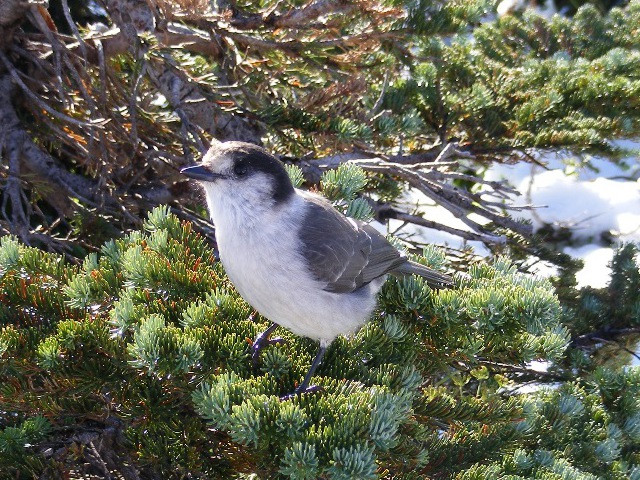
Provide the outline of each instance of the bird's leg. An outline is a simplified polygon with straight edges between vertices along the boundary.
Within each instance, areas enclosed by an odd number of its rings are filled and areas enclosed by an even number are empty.
[[[272,339],[269,338],[272,332],[278,327],[278,323],[272,323],[265,331],[258,335],[254,342],[252,346],[252,361],[255,368],[258,364],[261,350],[268,345],[278,344],[285,341],[279,337]]]
[[[313,393],[322,390],[322,387],[313,385],[309,387],[309,383],[315,371],[321,363],[324,355],[327,349],[327,346],[321,343],[318,352],[311,365],[302,383],[295,390],[292,394],[289,394],[281,398],[281,400],[286,400],[291,398],[295,395],[299,395],[305,393]]]
[[[317,389],[319,387],[309,387],[309,383],[315,371],[321,363],[324,355],[327,349],[327,346],[321,344],[317,353],[301,385],[296,389],[295,394],[303,393],[309,390],[309,388],[313,388]]]

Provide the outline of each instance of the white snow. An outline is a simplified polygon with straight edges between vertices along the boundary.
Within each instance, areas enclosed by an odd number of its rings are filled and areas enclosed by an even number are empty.
[[[609,282],[610,270],[608,266],[613,257],[614,252],[612,248],[599,246],[595,244],[588,244],[578,247],[566,247],[563,251],[573,257],[580,258],[584,261],[584,268],[575,275],[579,286],[590,286],[596,288],[601,288],[606,286]]]
[[[561,170],[534,172],[532,176],[523,179],[517,187],[520,192],[526,192],[527,203],[541,207],[534,210],[523,211],[521,216],[531,220],[536,230],[548,224],[558,227],[565,227],[571,229],[574,239],[585,240],[596,240],[602,232],[610,232],[619,237],[633,237],[640,224],[640,193],[638,182],[627,182],[602,178],[591,180],[584,180],[575,175],[569,176]]]
[[[599,288],[607,284],[610,272],[608,266],[614,250],[603,242],[603,235],[613,237],[616,242],[640,241],[640,162],[637,157],[630,157],[616,164],[604,158],[590,158],[589,164],[579,163],[564,155],[548,154],[538,157],[547,167],[529,164],[507,165],[497,165],[487,172],[487,178],[493,180],[506,179],[524,195],[522,203],[540,206],[534,210],[521,212],[520,216],[531,220],[536,230],[547,224],[555,228],[566,227],[571,231],[573,245],[563,248],[564,252],[585,261],[585,268],[577,274],[578,285]],[[626,142],[626,148],[639,145]]]
[[[498,5],[496,9],[497,15],[500,17],[519,11],[530,9],[534,11],[539,15],[547,19],[551,19],[558,11],[554,1],[550,0],[545,0],[537,2],[528,2],[524,0],[503,0]]]
[[[546,167],[526,162],[510,165],[494,165],[485,173],[486,180],[505,180],[522,194],[514,203],[518,205],[532,204],[539,207],[531,211],[516,212],[512,216],[520,216],[531,220],[536,230],[548,223],[555,228],[565,227],[572,232],[571,245],[562,249],[565,253],[584,260],[586,266],[577,275],[578,285],[599,288],[607,284],[610,271],[608,265],[613,255],[613,248],[603,241],[603,237],[611,237],[617,242],[640,241],[640,159],[634,155],[618,162],[612,162],[605,158],[592,157],[586,162],[565,152],[557,153],[546,152],[537,154],[537,160]],[[420,210],[425,213],[425,218],[464,230],[470,230],[463,223],[443,208],[436,206],[419,192],[410,192],[405,198],[406,205],[418,205]],[[449,234],[419,227],[402,230],[410,231],[413,238],[423,242],[460,247],[464,243],[460,239]],[[640,142],[625,140],[614,143],[628,150],[640,150]],[[487,250],[478,242],[467,242],[481,255],[487,255]],[[554,271],[541,264],[537,273],[549,276]],[[393,220],[390,224],[391,232],[402,224]]]

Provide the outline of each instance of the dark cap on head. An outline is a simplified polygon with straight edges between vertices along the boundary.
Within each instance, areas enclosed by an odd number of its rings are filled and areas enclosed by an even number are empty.
[[[230,158],[233,163],[230,173],[224,176],[211,174],[213,181],[219,178],[223,181],[227,180],[240,181],[250,178],[257,173],[265,174],[273,180],[273,198],[276,203],[284,201],[294,194],[294,188],[288,175],[282,163],[266,150],[259,146],[244,142],[232,141],[214,144],[206,154],[199,168],[207,169],[208,164],[214,163],[216,158],[223,156]],[[182,170],[187,176],[191,176],[195,179],[205,180],[196,176],[200,171],[194,171],[192,176],[189,170],[194,167],[188,167]]]

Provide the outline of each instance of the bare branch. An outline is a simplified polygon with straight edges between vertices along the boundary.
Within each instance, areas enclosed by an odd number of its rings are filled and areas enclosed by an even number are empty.
[[[183,131],[190,132],[190,123],[198,124],[211,135],[221,140],[236,140],[240,139],[261,144],[261,127],[239,116],[223,112],[212,102],[208,101],[201,87],[178,68],[174,66],[176,62],[167,54],[161,56],[162,61],[150,61],[147,71],[148,76],[162,94],[170,101],[183,122],[189,122],[185,126]],[[107,9],[129,41],[129,45],[140,45],[139,31],[155,34],[155,18],[150,8],[145,4],[131,0],[114,0],[107,3]],[[135,12],[135,18],[125,12]],[[136,47],[129,47],[134,55]]]
[[[442,149],[434,161],[434,163],[442,163],[457,155],[458,157],[460,153],[457,149],[457,145],[454,143],[448,143]]]
[[[506,244],[506,237],[489,234],[478,233],[459,229],[426,219],[424,217],[403,212],[398,210],[389,204],[372,204],[376,217],[382,221],[390,218],[396,219],[407,223],[445,232],[464,239],[472,241],[479,241],[490,244]]]
[[[230,25],[239,30],[255,30],[261,27],[267,27],[284,28],[288,27],[297,29],[304,28],[310,23],[315,21],[321,16],[326,16],[330,14],[346,14],[358,8],[358,4],[343,0],[317,0],[319,1],[309,3],[305,6],[299,9],[293,9],[286,13],[282,14],[278,14],[274,12],[266,14],[248,14],[236,9],[235,13],[230,21]]]
[[[3,217],[9,220],[10,228],[24,241],[27,237],[30,213],[29,203],[22,189],[20,182],[20,157],[21,153],[20,149],[21,145],[19,142],[7,142],[4,150],[7,153],[9,169],[6,183],[4,187],[5,195],[4,194],[1,208]],[[11,205],[8,204],[10,200]]]
[[[469,218],[469,213],[475,213],[498,226],[504,227],[525,235],[530,235],[530,228],[515,221],[503,213],[504,210],[521,210],[529,207],[524,206],[516,207],[482,198],[483,195],[492,195],[505,199],[520,194],[515,190],[502,182],[486,181],[482,178],[451,171],[458,166],[457,158],[471,159],[475,157],[468,152],[460,151],[455,144],[449,144],[438,150],[414,154],[383,158],[359,153],[343,154],[325,158],[300,162],[305,178],[313,183],[318,183],[323,171],[335,168],[346,162],[355,163],[365,170],[391,176],[406,182],[437,204],[445,208],[469,228],[470,232],[441,225],[411,214],[392,209],[393,217],[406,222],[440,230],[471,240],[479,240],[487,243],[502,244],[506,242],[506,237],[494,235],[486,232],[485,225]],[[462,179],[489,187],[490,190],[479,193],[470,192],[452,185],[450,181],[455,179]]]
[[[13,79],[29,97],[43,109],[45,110],[53,116],[61,120],[77,126],[86,127],[96,127],[104,125],[105,123],[104,119],[90,122],[83,122],[63,114],[55,110],[41,100],[38,96],[34,94],[22,80],[19,74],[13,65],[2,51],[0,51],[0,60],[3,62]]]
[[[4,137],[4,145],[5,151],[11,151],[20,152],[21,164],[47,182],[63,187],[64,197],[69,193],[82,199],[91,205],[116,207],[117,203],[103,192],[99,192],[94,183],[85,177],[72,173],[59,164],[57,160],[39,147],[31,140],[31,136],[22,128],[19,119],[11,102],[14,89],[10,76],[0,77],[0,137]]]
[[[87,50],[85,42],[81,36],[76,24],[73,20],[71,14],[68,3],[68,0],[62,0],[62,8],[65,19],[70,28],[78,42],[81,51],[86,65],[87,59]]]

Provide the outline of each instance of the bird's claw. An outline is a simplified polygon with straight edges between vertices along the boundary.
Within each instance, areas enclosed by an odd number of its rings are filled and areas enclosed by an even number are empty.
[[[270,332],[264,332],[258,336],[252,346],[252,350],[251,354],[252,362],[255,368],[259,363],[260,357],[260,353],[262,349],[269,345],[283,344],[285,341],[282,337],[270,338]]]
[[[325,389],[321,386],[315,385],[309,386],[301,386],[297,388],[291,393],[280,397],[280,401],[285,401],[290,400],[297,396],[305,394],[309,394],[314,393],[321,392]]]

